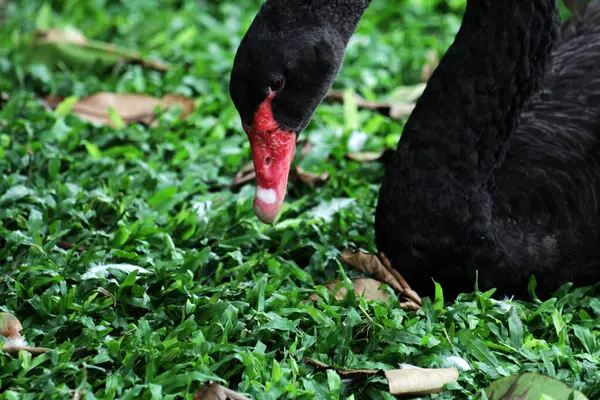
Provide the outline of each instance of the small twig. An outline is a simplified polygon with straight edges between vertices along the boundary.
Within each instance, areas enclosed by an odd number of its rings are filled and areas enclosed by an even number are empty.
[[[2,351],[9,354],[15,354],[21,351],[25,351],[30,353],[33,355],[40,355],[50,351],[50,349],[37,347],[28,346],[20,345],[8,341],[3,343]]]
[[[65,241],[60,241],[56,243],[56,246],[64,250],[68,250],[75,249],[78,251],[84,252],[88,250],[88,248],[84,246],[79,246],[79,247],[74,243],[69,242]]]
[[[31,185],[33,170],[33,152],[30,145],[28,145],[27,148],[27,153],[29,157],[28,173],[26,186],[30,186]]]
[[[96,290],[100,293],[112,299],[113,301],[113,306],[115,306],[117,305],[117,301],[115,296],[111,293],[102,287],[100,287]]]

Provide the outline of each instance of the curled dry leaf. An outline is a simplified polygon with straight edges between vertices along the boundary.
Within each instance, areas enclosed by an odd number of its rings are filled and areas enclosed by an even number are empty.
[[[459,373],[457,368],[426,369],[422,368],[404,368],[406,369],[388,370],[384,371],[388,381],[390,393],[394,395],[410,395],[417,396],[443,392],[443,386],[449,383],[454,382],[458,379]]]
[[[116,125],[109,113],[110,108],[114,109],[121,119],[126,123],[140,122],[151,126],[155,126],[159,123],[156,121],[155,110],[158,107],[164,110],[174,106],[178,106],[184,109],[180,119],[184,119],[192,113],[194,109],[194,100],[183,96],[173,94],[167,95],[162,98],[157,98],[145,95],[128,93],[117,93],[101,92],[75,102],[77,103],[72,107],[71,112],[83,119],[90,121],[108,125],[115,127]],[[52,108],[56,108],[65,98],[50,96],[43,100]]]
[[[291,174],[292,179],[299,181],[312,188],[315,187],[321,186],[326,183],[329,179],[329,175],[327,172],[318,174],[305,171],[300,167],[294,167]]]
[[[364,295],[367,301],[380,300],[387,301],[391,295],[387,292],[379,289],[382,283],[376,280],[369,278],[358,278],[352,280],[354,287],[354,291],[356,295],[360,296]],[[342,286],[335,292],[339,284],[341,280],[337,280],[324,285],[330,293],[335,293],[335,298],[338,300],[343,300],[347,293],[346,287]],[[309,296],[310,301],[318,301],[318,294],[314,293]]]
[[[62,30],[60,29],[48,29],[50,30],[42,31],[40,30],[36,32],[36,39],[40,42],[49,42],[58,43],[63,42],[75,44],[81,46],[87,45],[88,43],[87,39],[80,31],[73,29]]]
[[[23,337],[21,334],[22,328],[21,322],[14,316],[8,313],[0,313],[0,335],[9,340],[1,343],[1,350],[6,353],[10,354],[14,354],[20,351],[26,351],[34,355],[42,354],[48,351],[50,349],[27,346]]]
[[[400,119],[409,116],[412,112],[415,106],[412,102],[408,103],[387,101],[383,101],[375,102],[366,100],[359,95],[355,95],[356,106],[360,109],[370,110],[378,112],[393,119]],[[344,92],[331,89],[325,97],[325,101],[332,102],[343,102],[344,98]]]
[[[349,153],[345,156],[347,159],[361,163],[375,162],[378,161],[384,163],[386,163],[394,153],[394,149],[385,149],[384,151],[378,152],[367,152]]]
[[[240,170],[236,175],[230,186],[234,189],[242,186],[249,182],[253,181],[256,177],[254,169],[253,163],[249,163]]]
[[[226,399],[235,400],[249,400],[247,397],[242,395],[222,386],[222,385],[212,382],[210,382],[200,388],[194,395],[193,400],[228,400]]]
[[[11,314],[7,313],[0,313],[0,335],[10,340],[17,340],[15,339],[23,340],[23,337],[21,336],[22,326],[21,322],[17,318]]]
[[[73,68],[80,67],[90,67],[99,65],[104,68],[109,68],[120,62],[125,63],[136,63],[155,70],[163,72],[168,70],[170,66],[160,61],[147,59],[135,50],[123,48],[112,44],[88,39],[79,30],[72,29],[60,29],[38,30],[31,49],[27,57],[30,64],[40,62],[52,67],[60,61]]]
[[[410,395],[417,396],[443,392],[443,386],[458,379],[459,373],[457,368],[450,368],[430,369],[414,367],[391,370],[355,369],[342,369],[334,368],[316,360],[307,357],[303,357],[303,361],[321,370],[334,369],[342,378],[353,379],[365,379],[374,376],[383,376],[388,380],[389,392],[394,395]]]
[[[351,159],[349,160],[356,161],[362,163],[378,161],[382,159],[384,152],[361,152],[359,153],[350,153],[346,155],[346,158]]]
[[[96,290],[100,293],[107,297],[111,298],[113,301],[113,306],[115,306],[117,305],[117,301],[115,296],[107,290],[102,287],[100,287]]]
[[[412,290],[406,281],[398,271],[393,268],[385,255],[381,253],[377,255],[351,249],[346,249],[340,257],[340,261],[362,272],[376,276],[380,281],[389,285],[401,295],[407,299],[407,302],[401,303],[402,307],[409,310],[413,310],[420,309],[421,303],[421,299],[417,293]]]

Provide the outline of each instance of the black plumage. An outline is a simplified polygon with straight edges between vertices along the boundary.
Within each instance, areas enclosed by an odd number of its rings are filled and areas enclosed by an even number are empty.
[[[600,280],[599,197],[600,177],[600,2],[591,3],[583,15],[560,26],[556,0],[468,0],[461,28],[431,78],[406,125],[397,149],[387,166],[376,209],[376,243],[420,295],[432,294],[432,279],[442,284],[448,299],[474,288],[476,275],[480,289],[498,288],[498,294],[525,296],[530,275],[535,274],[538,283],[537,294],[545,298],[562,284],[571,281],[577,286],[595,284]],[[265,38],[278,32],[277,46],[264,39],[255,55],[271,61],[260,64],[261,73],[243,67],[253,40],[247,36],[239,49],[233,76],[257,77],[295,60],[310,57],[303,40],[308,31],[313,42],[329,41],[328,37],[344,36],[353,29],[337,29],[339,19],[329,5],[326,13],[312,5],[311,12],[320,16],[305,22],[293,10],[306,2],[295,0],[275,0],[262,7],[286,7],[276,23],[263,18],[251,36]],[[303,72],[312,78],[301,87],[291,87],[283,97],[305,99],[304,93],[318,93],[308,107],[302,107],[303,101],[274,109],[274,119],[301,132],[332,82],[331,74],[321,74],[315,69]],[[242,116],[249,115],[263,97],[259,89],[240,83],[258,99],[252,103],[232,91],[232,96]],[[343,4],[356,4],[351,20],[359,19],[368,2],[345,0]],[[287,36],[281,27],[289,25],[286,17],[302,35]],[[343,54],[335,45],[331,65],[338,66]],[[327,4],[343,3],[333,0]]]

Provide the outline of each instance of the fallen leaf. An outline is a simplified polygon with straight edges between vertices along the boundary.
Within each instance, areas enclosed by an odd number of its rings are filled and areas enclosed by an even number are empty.
[[[251,162],[242,168],[236,175],[230,186],[232,189],[238,188],[255,179],[256,175],[254,169],[253,163]]]
[[[424,82],[428,81],[439,62],[439,59],[436,51],[432,49],[427,52],[426,58],[427,60],[421,71],[420,80]]]
[[[327,172],[318,174],[305,171],[300,167],[296,167],[292,169],[291,178],[295,180],[299,181],[312,188],[316,187],[321,186],[326,183],[329,179],[329,175]]]
[[[0,313],[0,335],[7,339],[6,341],[0,343],[1,344],[0,349],[4,352],[10,354],[14,354],[20,351],[26,351],[34,355],[42,354],[50,350],[49,349],[36,347],[28,346],[21,334],[22,328],[21,322],[14,315],[7,313]]]
[[[392,91],[387,97],[386,100],[387,102],[404,104],[412,104],[416,102],[420,97],[427,86],[426,82],[422,82],[414,85],[407,85],[399,86]]]
[[[454,382],[458,379],[459,373],[457,368],[441,368],[437,369],[415,368],[405,368],[401,369],[384,371],[388,381],[390,393],[394,395],[408,395],[417,396],[443,392],[443,386],[449,383]]]
[[[420,309],[421,303],[421,299],[417,293],[412,290],[406,281],[398,271],[393,268],[385,255],[381,253],[377,255],[351,249],[345,249],[340,257],[340,261],[362,272],[376,276],[380,281],[386,283],[408,300],[402,303],[403,308],[410,310]]]
[[[459,372],[457,368],[439,368],[433,369],[414,367],[390,370],[356,369],[340,369],[329,366],[321,362],[307,357],[303,357],[303,361],[321,370],[333,369],[342,377],[349,379],[363,379],[374,376],[384,376],[388,381],[389,393],[395,395],[408,395],[417,396],[443,392],[443,386],[457,380],[459,376]]]
[[[520,400],[561,399],[587,400],[587,397],[580,392],[571,388],[557,380],[537,373],[528,372],[501,378],[495,381],[484,390],[489,400]]]
[[[229,399],[234,400],[249,400],[248,398],[227,388],[226,388],[219,384],[213,382],[209,382],[209,383],[201,387],[194,395],[193,400],[225,400]]]
[[[113,306],[115,306],[117,305],[117,301],[115,296],[111,293],[102,287],[100,287],[96,290],[100,293],[112,299],[113,301]]]
[[[395,151],[391,149],[387,149],[380,152],[363,152],[349,153],[345,156],[347,159],[361,163],[366,163],[371,162],[380,161],[385,163],[394,152]]]
[[[382,283],[372,278],[357,278],[352,280],[354,287],[354,291],[356,295],[360,296],[364,295],[367,301],[380,300],[387,301],[391,295],[387,292],[378,288],[382,285]],[[346,286],[340,286],[335,295],[335,298],[340,301],[344,299],[347,293]],[[334,293],[338,285],[341,281],[337,280],[332,282],[331,282],[324,285],[327,289],[329,293]],[[318,301],[318,294],[314,293],[309,296],[310,301]]]
[[[366,162],[372,162],[380,160],[383,156],[384,152],[361,152],[357,153],[348,153],[345,157],[351,160],[363,163]]]
[[[400,103],[388,101],[380,101],[378,102],[368,101],[364,99],[359,95],[355,95],[356,106],[361,109],[376,111],[393,119],[400,119],[409,116],[412,112],[415,106],[415,103]],[[338,91],[331,89],[325,97],[325,101],[332,102],[343,102],[345,94],[341,91]]]
[[[112,44],[88,39],[78,29],[67,28],[61,29],[38,30],[32,45],[25,58],[28,64],[41,63],[52,69],[62,63],[73,69],[77,68],[82,69],[98,68],[105,70],[111,68],[118,63],[137,63],[149,68],[163,72],[168,70],[170,66],[160,61],[147,59],[135,50],[123,48]]]
[[[0,335],[10,340],[23,340],[23,337],[21,336],[22,326],[20,321],[16,317],[11,314],[7,313],[0,313]]]
[[[52,29],[45,31],[37,31],[36,36],[39,41],[52,42],[66,42],[76,44],[82,46],[88,44],[86,37],[79,31],[75,29],[68,29],[70,28],[62,30],[58,29]]]
[[[83,119],[94,122],[109,125],[113,127],[119,126],[110,115],[110,111],[112,108],[125,123],[141,122],[154,127],[158,124],[155,113],[155,108],[158,107],[164,110],[174,106],[179,106],[184,108],[180,118],[183,119],[190,115],[194,109],[194,103],[193,99],[173,94],[167,95],[162,98],[157,98],[145,95],[128,93],[117,93],[101,92],[82,99],[76,102],[71,108],[71,112]],[[51,108],[56,109],[62,102],[65,98],[54,96],[50,96],[43,99]]]

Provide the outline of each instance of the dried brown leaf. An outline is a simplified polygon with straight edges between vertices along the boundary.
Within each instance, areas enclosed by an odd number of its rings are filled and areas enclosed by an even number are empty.
[[[164,110],[174,106],[179,106],[184,108],[180,118],[183,119],[190,115],[194,109],[194,103],[193,99],[177,95],[167,95],[162,98],[157,98],[145,95],[128,93],[118,93],[100,92],[76,102],[71,111],[74,114],[86,120],[103,124],[109,125],[114,127],[114,123],[109,115],[109,108],[113,108],[125,123],[141,122],[153,126],[157,124],[155,113],[156,106]],[[49,96],[43,100],[53,108],[57,107],[64,98],[54,96]]]
[[[233,190],[234,189],[238,188],[255,179],[256,175],[254,169],[253,163],[249,163],[240,170],[236,175],[230,186]]]
[[[454,368],[428,369],[420,368],[407,368],[395,370],[386,370],[385,375],[388,381],[390,393],[394,395],[409,395],[418,396],[441,392],[445,384],[456,381],[459,375],[458,369]]]
[[[340,261],[362,272],[373,275],[383,282],[387,284],[409,301],[401,303],[403,308],[412,310],[420,308],[421,300],[417,293],[412,290],[400,273],[393,268],[385,256],[381,252],[378,255],[366,253],[352,249],[346,249],[340,257]]]
[[[18,318],[8,313],[0,313],[0,335],[8,339],[22,339],[21,333],[22,329],[22,325]]]
[[[50,349],[27,346],[21,333],[22,329],[22,324],[16,317],[8,313],[0,313],[0,335],[4,337],[8,340],[0,344],[0,350],[9,354],[14,354],[20,351],[26,351],[34,355],[42,354],[48,351]]]
[[[355,379],[363,379],[374,376],[385,376],[388,381],[389,392],[394,395],[410,395],[417,396],[438,393],[442,391],[445,384],[456,381],[459,375],[458,369],[454,368],[429,369],[416,367],[391,370],[351,369],[341,369],[332,367],[311,358],[303,357],[303,361],[321,370],[334,369],[342,378]]]
[[[296,167],[292,169],[291,178],[299,181],[310,187],[316,187],[321,186],[326,183],[329,179],[329,175],[327,172],[319,174],[305,171],[300,167]]]
[[[209,383],[201,387],[194,395],[193,400],[225,400],[229,399],[234,400],[249,400],[247,397],[233,391],[219,384],[213,382],[209,382]]]
[[[82,46],[87,44],[88,42],[87,38],[79,31],[72,29],[67,30],[55,29],[50,29],[44,31],[40,30],[36,32],[37,40],[40,41],[60,43],[64,43],[66,42]]]
[[[350,153],[346,154],[346,158],[357,162],[364,163],[378,161],[382,159],[384,155],[384,154],[383,150],[382,152],[368,152]]]
[[[387,292],[379,289],[382,283],[376,280],[369,278],[357,278],[352,280],[354,287],[354,291],[356,295],[361,296],[364,294],[366,301],[380,300],[387,301],[391,295]],[[327,289],[329,293],[334,293],[336,290],[338,285],[342,281],[337,280],[332,282],[331,282],[324,285]],[[336,291],[335,297],[338,300],[343,300],[347,293],[346,287],[342,286]],[[318,301],[318,294],[314,293],[309,296],[310,301]]]
[[[113,301],[113,306],[115,306],[117,305],[117,301],[115,296],[107,290],[102,287],[100,287],[96,290],[100,293],[112,299]]]
[[[412,112],[415,106],[414,102],[409,103],[385,101],[374,102],[365,100],[360,95],[355,95],[355,100],[358,108],[375,111],[380,113],[393,119],[400,119],[409,116]],[[343,102],[344,96],[344,92],[338,91],[331,89],[325,97],[325,101],[332,102]]]

